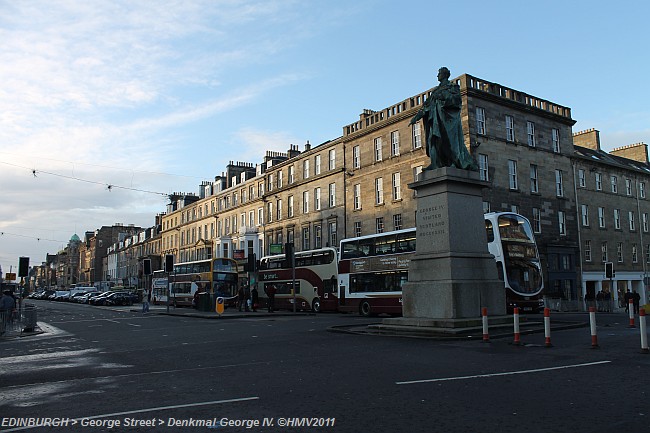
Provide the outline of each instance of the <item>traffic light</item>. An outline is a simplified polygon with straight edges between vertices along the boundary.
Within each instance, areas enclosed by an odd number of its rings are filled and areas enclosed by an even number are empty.
[[[143,262],[143,274],[146,275],[151,275],[152,273],[151,263],[151,259],[144,259]]]
[[[167,254],[165,257],[165,272],[170,273],[174,272],[173,271],[174,260],[174,256],[171,254]]]
[[[29,268],[29,257],[20,257],[19,260],[19,267],[18,276],[21,277],[26,277],[28,276]]]
[[[615,272],[613,266],[613,262],[606,262],[605,265],[605,274],[606,278],[612,279],[615,275]]]
[[[295,262],[295,251],[293,242],[288,242],[286,243],[285,244],[285,260],[287,264],[287,267],[292,267]]]
[[[255,253],[252,253],[248,255],[248,260],[244,267],[246,272],[253,272],[257,271],[257,264],[256,257]]]

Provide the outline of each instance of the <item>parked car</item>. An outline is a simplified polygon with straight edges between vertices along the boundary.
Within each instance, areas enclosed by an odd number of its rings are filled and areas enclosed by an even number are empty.
[[[96,291],[91,291],[80,294],[74,298],[77,303],[82,303],[86,304],[89,303],[89,299],[100,294],[100,292]]]
[[[109,295],[114,292],[102,292],[94,296],[89,297],[88,302],[89,304],[96,305],[103,305],[104,303],[105,298],[109,296]]]
[[[62,290],[64,291],[56,291],[54,295],[54,297],[50,297],[50,299],[52,299],[56,301],[66,301],[69,299],[70,295],[70,291],[66,290]]]
[[[133,298],[131,294],[127,292],[115,292],[105,298],[105,305],[133,305]]]

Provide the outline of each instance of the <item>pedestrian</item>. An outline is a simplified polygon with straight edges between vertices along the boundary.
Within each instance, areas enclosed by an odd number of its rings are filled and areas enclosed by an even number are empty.
[[[629,312],[629,301],[634,298],[631,292],[630,289],[628,289],[624,296],[625,310],[625,312]]]
[[[633,302],[634,312],[635,314],[639,314],[640,302],[640,294],[637,292],[633,292],[632,296]]]
[[[241,284],[238,290],[238,309],[241,313],[243,307],[246,303],[246,299],[244,286],[242,285]]]
[[[268,299],[268,312],[273,312],[275,308],[275,295],[277,290],[275,286],[275,285],[272,284],[265,287],[265,291],[267,295]]]
[[[150,312],[149,311],[149,291],[147,290],[145,290],[143,294],[142,307],[142,313]]]
[[[250,311],[252,303],[250,297],[250,288],[248,284],[244,284],[244,304],[245,310],[246,312]]]
[[[0,335],[4,334],[8,323],[11,321],[12,317],[15,307],[15,300],[10,291],[6,289],[0,299]]]
[[[259,300],[259,296],[258,291],[256,286],[253,286],[253,288],[251,291],[252,311],[256,312],[258,306]]]
[[[604,294],[602,290],[600,290],[596,296],[597,309],[599,312],[603,312],[605,311],[604,300]]]

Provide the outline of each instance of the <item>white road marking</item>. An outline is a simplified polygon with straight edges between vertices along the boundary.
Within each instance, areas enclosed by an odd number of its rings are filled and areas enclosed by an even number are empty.
[[[503,376],[534,373],[563,369],[585,367],[609,363],[612,361],[599,361],[597,362],[585,363],[554,367],[525,370],[507,372],[475,375],[451,377],[443,378],[429,379],[408,381],[396,382],[397,385],[405,385],[423,383],[441,382],[446,381],[462,380]]]

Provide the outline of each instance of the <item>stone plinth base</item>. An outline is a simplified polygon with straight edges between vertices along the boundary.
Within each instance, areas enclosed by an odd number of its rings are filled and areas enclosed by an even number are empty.
[[[385,334],[401,335],[406,336],[460,336],[471,335],[482,336],[482,318],[444,319],[410,318],[401,317],[397,318],[385,318],[380,325],[370,325],[369,328]],[[513,320],[511,316],[496,316],[488,318],[489,327],[497,327],[511,329]]]

